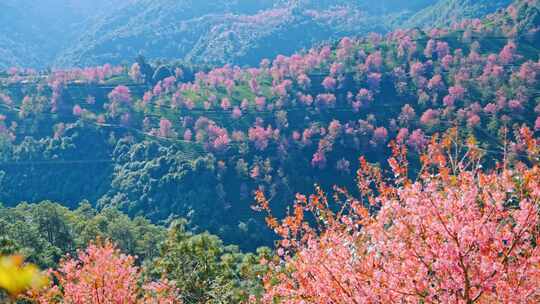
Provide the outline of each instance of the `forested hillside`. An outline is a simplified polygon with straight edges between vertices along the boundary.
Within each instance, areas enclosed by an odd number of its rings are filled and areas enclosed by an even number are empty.
[[[442,0],[417,12],[410,17],[403,25],[407,27],[434,27],[449,26],[462,20],[467,19],[479,18],[507,6],[512,3],[512,0],[498,0],[486,1],[464,0]]]
[[[349,1],[222,0],[209,3],[185,0],[179,1],[148,1],[144,0],[122,1],[105,0],[94,1],[48,0],[39,2],[31,1],[4,1],[0,13],[0,22],[6,30],[0,33],[0,67],[18,66],[40,68],[127,63],[141,52],[151,59],[179,59],[192,63],[255,65],[265,58],[272,58],[280,54],[290,55],[303,48],[309,48],[322,42],[345,36],[364,35],[370,32],[386,33],[395,28],[406,26],[423,26],[446,25],[466,18],[481,17],[505,6],[510,1],[465,1],[425,0],[403,1],[390,0],[376,1],[369,0]]]
[[[94,35],[104,39],[78,58],[92,64],[103,60],[115,63],[78,68],[41,70],[13,67],[0,71],[0,222],[0,254],[20,254],[39,267],[56,269],[51,278],[35,281],[27,298],[44,302],[99,303],[92,291],[102,292],[105,300],[119,297],[131,303],[437,303],[534,303],[540,300],[539,236],[540,170],[540,1],[516,0],[507,7],[495,10],[508,2],[449,1],[448,11],[433,9],[427,1],[412,2],[404,8],[391,1],[381,3],[338,1],[275,1],[198,3],[138,0],[128,4],[113,18],[94,17]],[[278,46],[289,39],[283,33],[317,39],[287,45],[291,53]],[[464,17],[485,16],[446,24],[448,14],[459,6]],[[29,287],[5,286],[0,279],[0,289],[13,299]],[[183,26],[164,34],[162,24],[172,24],[177,16],[187,16]],[[417,18],[408,28],[389,31],[396,20],[407,20]],[[131,43],[144,45],[154,52],[141,57]],[[5,266],[22,264],[17,256],[11,260],[0,260],[0,274]],[[168,52],[180,60],[150,60]],[[201,44],[180,54],[177,48],[196,42]],[[126,54],[136,60],[126,63],[115,54]],[[198,36],[199,27],[206,27],[208,36]],[[233,61],[239,59],[242,65],[214,63]],[[441,26],[424,26],[422,19]],[[376,21],[386,15],[388,25]]]
[[[14,66],[40,68],[45,68],[54,65],[55,60],[60,52],[74,43],[79,35],[79,31],[85,27],[91,17],[102,15],[114,8],[118,8],[130,1],[120,0],[100,0],[92,1],[70,0],[44,0],[40,1],[26,0],[4,0],[0,5],[0,26],[2,30],[0,34],[0,67],[4,68]]]
[[[250,247],[268,243],[270,235],[263,222],[250,209],[253,191],[259,187],[269,193],[277,204],[284,205],[299,191],[308,191],[313,184],[352,186],[347,181],[356,168],[358,154],[366,155],[370,161],[385,163],[388,140],[395,138],[408,144],[413,151],[422,149],[430,135],[457,125],[462,133],[476,136],[490,157],[501,153],[503,138],[512,138],[516,128],[524,124],[538,128],[538,31],[538,7],[526,3],[483,20],[464,22],[451,29],[398,31],[385,36],[375,35],[358,39],[348,38],[288,57],[278,56],[272,61],[263,61],[260,67],[244,69],[232,66],[197,72],[190,67],[178,65],[151,66],[142,59],[130,66],[105,66],[80,70],[59,70],[47,75],[15,70],[3,80],[4,132],[1,200],[10,205],[23,201],[56,200],[73,207],[86,198],[99,208],[116,206],[132,215],[143,215],[155,222],[169,221],[176,216],[188,218],[192,229],[209,229],[226,240]],[[521,152],[518,144],[511,149],[517,157]]]

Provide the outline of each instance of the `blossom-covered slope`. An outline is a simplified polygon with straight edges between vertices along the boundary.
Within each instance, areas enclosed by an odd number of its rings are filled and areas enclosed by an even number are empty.
[[[290,56],[277,56],[273,61],[265,60],[256,68],[242,68],[229,65],[193,74],[183,66],[172,64],[152,67],[141,59],[133,65],[113,67],[108,65],[80,70],[57,71],[43,75],[31,71],[11,69],[2,79],[2,161],[1,200],[11,204],[24,200],[34,201],[49,198],[74,206],[85,197],[100,207],[117,206],[133,215],[144,214],[156,222],[177,216],[189,218],[192,229],[209,229],[229,241],[253,245],[269,241],[263,221],[250,210],[253,190],[263,189],[276,205],[287,204],[297,191],[306,191],[316,182],[327,186],[350,183],[348,176],[357,168],[357,155],[365,155],[369,160],[384,163],[391,138],[407,145],[414,154],[427,144],[433,134],[457,126],[462,136],[474,138],[487,156],[486,166],[506,152],[513,158],[521,158],[526,144],[513,136],[523,124],[540,133],[538,78],[539,72],[538,1],[516,1],[514,5],[485,19],[462,22],[448,28],[426,30],[399,30],[384,36],[374,34],[364,38],[346,38]]]

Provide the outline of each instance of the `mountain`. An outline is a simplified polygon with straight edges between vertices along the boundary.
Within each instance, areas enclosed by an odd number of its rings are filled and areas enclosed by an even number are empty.
[[[343,36],[356,36],[371,32],[386,33],[402,25],[413,26],[428,26],[432,24],[444,24],[467,17],[481,17],[505,5],[509,1],[427,0],[402,1],[398,0],[363,0],[359,1],[329,0],[318,1],[310,0],[293,1],[289,0],[223,0],[208,2],[188,0],[177,1],[169,0],[152,1],[148,0],[107,0],[91,1],[73,0],[19,1],[9,0],[2,3],[3,8],[0,12],[0,22],[7,31],[0,32],[0,67],[19,66],[41,68],[48,67],[85,66],[108,63],[117,64],[131,60],[140,53],[151,59],[176,59],[192,63],[219,65],[230,63],[244,65],[256,65],[264,58],[272,58],[280,54],[288,55],[300,49],[306,49],[323,42]]]
[[[252,1],[250,6],[245,5],[246,1],[216,1],[209,5],[199,5],[194,1],[138,1],[126,8],[116,11],[94,23],[81,37],[77,43],[59,56],[58,65],[80,65],[95,64],[107,62],[118,63],[127,58],[134,58],[140,51],[150,58],[181,59],[188,62],[197,63],[223,64],[227,63],[256,65],[264,58],[272,58],[279,54],[290,54],[299,49],[308,48],[320,42],[346,35],[358,35],[369,32],[385,33],[390,30],[386,17],[407,13],[426,7],[433,0],[417,0],[406,3],[393,0],[376,1],[368,0],[352,2],[348,1],[304,1]]]
[[[92,16],[101,15],[123,3],[129,3],[129,1],[115,0],[98,0],[94,1],[74,0],[45,0],[41,1],[25,0],[6,0],[0,3],[0,43],[0,68],[13,66],[42,68],[52,65],[59,52],[73,43],[83,23]]]
[[[345,1],[316,1],[270,2],[215,2],[209,7],[192,2],[167,17],[178,1],[167,7],[147,2],[158,28],[160,18],[188,15],[183,33],[195,41],[199,23],[208,25],[204,39],[214,41],[215,51],[202,41],[189,56],[194,62],[220,60],[256,61],[257,56],[294,48],[290,37],[318,44],[248,66],[230,65],[210,67],[173,60],[147,61],[143,55],[126,64],[48,70],[10,69],[0,74],[0,278],[0,302],[14,302],[18,293],[31,289],[20,302],[35,302],[128,303],[329,303],[354,302],[387,303],[415,302],[538,303],[540,299],[539,239],[540,155],[540,0],[519,0],[480,19],[467,20],[448,26],[438,17],[423,19],[439,23],[436,29],[419,24],[387,33],[322,40],[360,25],[387,30],[428,6],[425,1],[409,8],[406,1],[381,1],[363,9]],[[82,26],[89,20],[109,20],[89,2],[62,2],[78,10],[66,10],[66,20],[31,21],[39,15],[35,2],[3,1],[4,43],[18,44],[22,33],[51,44],[36,23],[62,38],[60,25]],[[14,50],[8,56],[39,54],[35,59],[47,65],[48,52],[40,52],[37,44],[24,44],[28,49]],[[130,3],[105,1],[98,5],[113,12],[141,8]],[[155,45],[140,41],[153,58],[166,55]],[[146,39],[160,38],[129,18],[118,22],[139,26]],[[113,22],[95,29],[106,35],[109,27],[127,29]],[[368,23],[384,15],[389,25]],[[47,281],[34,264],[50,271]],[[201,56],[218,57],[202,61]]]
[[[400,26],[411,27],[443,27],[448,26],[465,19],[481,18],[496,11],[496,10],[507,7],[513,0],[490,0],[486,1],[470,0],[439,0],[434,4],[421,10],[414,14],[405,22]]]
[[[537,89],[540,76],[538,23],[540,11],[537,2],[518,1],[513,5],[487,17],[480,22],[471,21],[435,31],[419,29],[399,30],[383,38],[376,35],[338,39],[288,56],[280,55],[249,69],[230,65],[211,69],[189,71],[181,64],[166,61],[150,65],[141,58],[132,67],[108,65],[84,69],[60,70],[41,75],[23,71],[0,75],[0,200],[9,207],[22,201],[35,202],[50,199],[74,208],[85,199],[100,209],[119,208],[132,216],[144,215],[155,223],[169,223],[177,217],[188,218],[190,230],[215,232],[226,241],[239,244],[246,248],[272,242],[271,233],[265,228],[264,219],[251,209],[254,189],[263,189],[278,209],[285,208],[298,192],[310,192],[315,182],[327,189],[336,183],[353,189],[350,177],[358,168],[358,155],[385,166],[389,141],[394,138],[406,145],[412,152],[411,167],[418,161],[418,153],[433,135],[457,126],[461,136],[477,139],[486,155],[486,166],[492,165],[503,152],[513,159],[523,159],[523,144],[520,140],[520,128],[527,125],[534,136],[540,136],[540,109]],[[265,21],[281,22],[280,15],[316,22],[310,12],[290,8],[271,15]]]
[[[2,28],[2,32],[0,35],[0,49],[1,59],[0,67],[4,66],[8,63],[12,65],[19,65],[36,66],[43,62],[39,57],[41,57],[45,60],[53,60],[52,53],[45,51],[51,47],[44,47],[44,51],[40,55],[37,46],[47,41],[39,29],[41,24],[38,22],[34,23],[35,20],[40,20],[35,18],[34,12],[27,10],[26,7],[17,5],[13,2],[0,2],[0,28]],[[32,43],[26,43],[22,42],[31,37]]]
[[[172,0],[158,1],[139,0],[107,15],[99,16],[89,21],[87,28],[81,34],[74,46],[64,51],[59,57],[60,65],[79,64],[94,64],[100,62],[106,62],[117,63],[136,56],[139,51],[146,49],[155,49],[145,55],[152,58],[159,57],[181,58],[182,49],[187,49],[194,44],[193,40],[204,34],[200,31],[206,28],[207,24],[202,19],[195,29],[186,29],[185,21],[194,20],[208,16],[225,16],[234,12],[248,13],[272,7],[270,1],[256,1],[247,6],[241,6],[245,1],[238,2],[230,1],[214,1],[210,4],[198,1],[176,1]]]

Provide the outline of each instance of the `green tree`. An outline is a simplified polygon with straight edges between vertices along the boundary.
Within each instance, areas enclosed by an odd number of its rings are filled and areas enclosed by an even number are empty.
[[[217,236],[208,233],[194,234],[186,231],[186,220],[178,220],[171,225],[168,236],[161,249],[161,256],[151,265],[147,267],[149,275],[156,277],[165,277],[176,282],[177,286],[182,292],[184,303],[237,303],[247,300],[249,295],[260,293],[261,289],[260,277],[266,270],[265,266],[259,264],[260,258],[268,258],[272,254],[268,248],[260,248],[256,254],[251,253],[245,254],[241,253],[237,246],[225,246]]]
[[[13,208],[0,207],[0,253],[10,254],[19,253],[25,256],[30,261],[43,268],[54,268],[62,257],[68,254],[75,254],[77,249],[85,248],[89,243],[97,239],[107,239],[117,244],[118,248],[124,252],[138,257],[139,261],[150,260],[159,255],[159,244],[165,240],[167,230],[163,227],[154,225],[144,218],[131,219],[120,211],[110,208],[99,212],[92,208],[88,202],[83,202],[78,209],[73,211],[56,203],[47,201],[36,204],[23,203]]]

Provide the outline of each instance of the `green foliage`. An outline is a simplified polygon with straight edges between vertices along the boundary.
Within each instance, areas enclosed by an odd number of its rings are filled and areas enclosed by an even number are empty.
[[[0,253],[12,254],[21,253],[31,261],[44,268],[55,267],[61,258],[66,254],[75,254],[77,249],[85,248],[88,243],[97,239],[109,239],[116,243],[123,252],[138,256],[141,260],[150,259],[158,255],[158,244],[166,237],[165,229],[151,224],[148,220],[141,218],[131,219],[115,209],[108,209],[98,212],[90,206],[89,202],[83,202],[78,209],[72,211],[56,203],[45,201],[37,204],[31,204],[23,203],[13,208],[0,207]]]
[[[206,233],[194,234],[186,231],[186,222],[182,220],[174,222],[169,230],[167,239],[161,249],[161,256],[151,264],[147,266],[148,275],[158,278],[164,276],[168,279],[176,282],[177,287],[181,290],[184,303],[239,303],[247,300],[250,294],[258,294],[262,293],[261,277],[267,271],[266,266],[259,264],[260,259],[269,259],[271,255],[269,248],[259,248],[256,253],[242,254],[236,246],[224,246],[222,241],[217,236]]]
[[[134,142],[124,139],[118,141],[113,153],[116,163],[110,189],[98,202],[99,207],[116,206],[131,216],[144,216],[155,222],[166,221],[179,217],[186,218],[189,223],[189,229],[196,232],[211,231],[228,243],[235,243],[252,250],[261,244],[268,244],[269,234],[263,223],[255,224],[248,197],[241,198],[239,191],[241,181],[236,178],[235,170],[233,166],[225,173],[220,173],[216,166],[217,159],[211,154],[204,154],[192,144],[178,145],[168,145],[153,141]],[[229,202],[235,202],[235,208],[226,213],[223,206]],[[238,226],[243,221],[248,221],[252,224],[243,229]]]
[[[70,210],[56,203],[45,201],[38,204],[22,203],[13,208],[0,207],[0,255],[21,254],[30,262],[35,263],[43,269],[57,267],[60,260],[68,255],[75,255],[78,249],[82,249],[97,239],[108,239],[114,242],[122,252],[136,256],[138,261],[143,267],[146,276],[157,279],[166,278],[174,282],[182,292],[184,303],[237,303],[247,300],[249,295],[260,295],[262,291],[261,277],[267,270],[267,266],[259,263],[262,259],[269,260],[272,254],[269,248],[259,248],[256,253],[242,253],[237,246],[225,246],[219,237],[206,233],[195,234],[186,230],[186,220],[178,220],[173,223],[168,231],[164,227],[153,225],[147,220],[141,217],[131,219],[116,209],[106,209],[100,212],[92,208],[88,202],[83,202],[77,210]]]
[[[449,26],[454,22],[465,19],[479,18],[493,12],[510,4],[513,0],[439,0],[434,4],[423,9],[410,17],[408,21],[404,22],[404,25],[408,27],[427,27],[432,28]]]
[[[47,200],[61,201],[71,207],[76,207],[77,203],[85,199],[95,201],[105,192],[112,169],[110,165],[110,147],[107,141],[107,132],[80,124],[66,128],[64,136],[57,138],[50,137],[40,138],[44,135],[37,134],[33,137],[26,137],[19,143],[12,143],[5,141],[0,143],[0,176],[4,176],[0,181],[0,200],[11,206],[21,201],[36,202]],[[50,133],[51,128],[40,131]],[[77,181],[76,183],[66,181]]]

